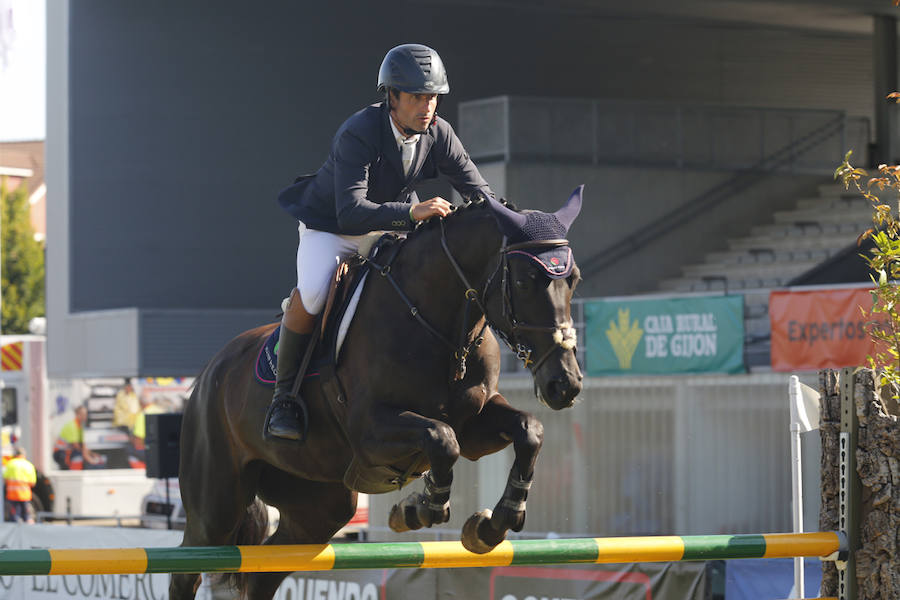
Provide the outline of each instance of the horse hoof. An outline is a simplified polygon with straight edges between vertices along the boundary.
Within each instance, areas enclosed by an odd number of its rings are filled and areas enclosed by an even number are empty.
[[[406,523],[403,509],[398,503],[392,507],[389,515],[389,519],[388,523],[391,530],[400,533],[405,532],[410,530]]]
[[[470,516],[463,526],[461,540],[462,544],[468,551],[478,554],[485,554],[491,551],[496,545],[489,545],[482,540],[478,533],[479,529],[483,523],[489,522],[493,512],[489,509],[485,509]]]
[[[419,513],[418,508],[420,504],[417,498],[411,496],[402,502],[393,506],[389,515],[389,525],[392,530],[399,533],[413,530],[417,530],[430,525],[422,520],[422,516]]]

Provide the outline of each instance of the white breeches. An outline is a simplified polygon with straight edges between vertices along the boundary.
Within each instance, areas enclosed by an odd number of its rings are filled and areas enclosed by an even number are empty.
[[[367,256],[370,246],[385,232],[377,231],[361,235],[344,235],[309,229],[300,221],[298,229],[300,238],[297,253],[297,287],[303,304],[308,313],[314,315],[319,313],[323,308],[336,267],[342,260],[357,252]]]

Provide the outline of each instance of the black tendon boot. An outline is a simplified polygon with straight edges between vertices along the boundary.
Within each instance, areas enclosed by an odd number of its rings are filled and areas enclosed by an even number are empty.
[[[306,405],[301,397],[291,397],[295,377],[304,375],[298,373],[308,343],[312,335],[295,333],[282,325],[278,343],[277,362],[277,375],[273,398],[266,416],[264,435],[266,439],[277,438],[286,440],[304,442],[306,438],[308,427],[308,418]]]

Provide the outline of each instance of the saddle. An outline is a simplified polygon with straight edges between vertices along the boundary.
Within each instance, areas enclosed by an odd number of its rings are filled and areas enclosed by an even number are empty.
[[[324,308],[316,320],[314,353],[304,375],[305,378],[320,376],[319,369],[324,363],[336,363],[343,339],[355,313],[356,306],[367,276],[368,270],[361,268],[366,261],[359,255],[354,255],[340,263],[336,269],[329,287]],[[270,334],[261,348],[255,362],[255,374],[257,382],[268,387],[274,387],[277,374],[277,359],[276,348],[280,335],[280,324]],[[396,234],[386,234],[372,245],[367,258],[372,259],[386,247],[400,241]]]

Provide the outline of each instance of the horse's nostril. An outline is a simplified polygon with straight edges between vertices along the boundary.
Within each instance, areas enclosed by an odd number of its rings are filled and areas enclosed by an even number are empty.
[[[563,378],[558,378],[551,381],[549,386],[551,393],[555,396],[553,397],[562,398],[566,396],[569,389],[568,379]]]

